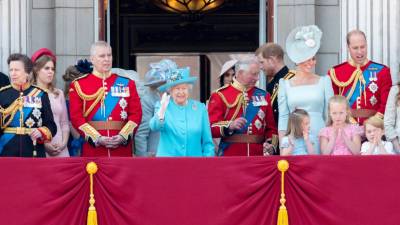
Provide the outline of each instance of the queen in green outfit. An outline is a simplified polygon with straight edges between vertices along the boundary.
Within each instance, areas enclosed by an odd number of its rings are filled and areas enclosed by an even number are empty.
[[[160,131],[160,139],[157,150],[157,156],[172,157],[180,157],[189,156],[194,157],[211,156],[215,155],[209,122],[208,114],[204,104],[195,100],[189,99],[189,94],[193,84],[198,78],[190,76],[190,69],[187,67],[173,70],[169,76],[166,83],[158,88],[161,92],[165,92],[160,102],[156,103],[155,110],[155,114],[150,121],[150,128],[154,131]]]

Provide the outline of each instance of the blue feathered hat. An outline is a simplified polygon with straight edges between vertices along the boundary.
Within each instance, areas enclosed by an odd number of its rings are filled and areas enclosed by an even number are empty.
[[[164,59],[157,63],[152,63],[149,65],[150,69],[145,75],[145,79],[144,77],[145,82],[144,86],[157,86],[165,83],[166,82],[166,78],[171,74],[172,70],[174,70],[178,68],[177,64],[173,61],[169,59]]]

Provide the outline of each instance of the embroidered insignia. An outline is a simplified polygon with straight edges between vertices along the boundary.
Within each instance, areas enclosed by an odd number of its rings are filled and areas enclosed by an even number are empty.
[[[41,112],[38,108],[34,108],[33,112],[32,110],[32,114],[36,119],[40,119],[41,117]]]
[[[265,117],[265,113],[260,109],[257,114],[260,119],[263,120]]]
[[[369,88],[369,89],[373,94],[377,92],[378,88],[378,86],[375,82],[371,82],[371,83],[368,88]]]
[[[369,100],[372,106],[373,105],[374,107],[375,103],[376,105],[378,101],[377,100],[375,96],[373,95]]]
[[[123,109],[125,109],[127,106],[128,105],[126,100],[124,99],[126,98],[121,98],[119,102],[120,107]]]
[[[128,116],[126,111],[121,111],[120,115],[122,120],[126,120]]]
[[[261,129],[262,125],[261,121],[257,119],[254,123],[255,127],[259,130]]]
[[[35,122],[30,116],[25,122],[25,124],[28,128],[32,128],[34,126]]]
[[[42,127],[42,122],[43,124],[42,119],[43,118],[40,118],[37,123],[38,127]]]
[[[192,107],[193,110],[197,110],[197,105],[195,104],[193,104]]]

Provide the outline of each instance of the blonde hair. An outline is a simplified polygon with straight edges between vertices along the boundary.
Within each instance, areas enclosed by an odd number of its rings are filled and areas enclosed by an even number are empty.
[[[376,116],[373,116],[364,121],[363,126],[364,124],[364,128],[365,130],[365,125],[368,124],[380,129],[384,130],[384,121],[380,118]]]
[[[328,102],[328,113],[327,126],[331,126],[333,122],[332,123],[332,119],[330,115],[331,109],[331,104],[334,103],[344,104],[346,105],[346,109],[347,113],[345,123],[349,124],[350,123],[351,111],[349,104],[349,103],[346,97],[339,95],[335,95],[331,97]]]
[[[306,110],[300,109],[295,109],[289,116],[288,124],[288,128],[286,134],[286,136],[290,135],[294,137],[295,138],[301,138],[303,137],[303,133],[302,122],[304,118],[309,117],[309,115]]]

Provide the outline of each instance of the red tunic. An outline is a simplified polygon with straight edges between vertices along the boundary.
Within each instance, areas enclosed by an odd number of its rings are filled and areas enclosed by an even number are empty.
[[[349,80],[357,68],[352,62],[345,62],[334,67],[327,73],[331,76],[333,90],[335,94],[340,94],[348,98],[352,109],[353,109],[354,117],[359,123],[361,126],[366,117],[357,117],[357,111],[360,109],[364,109],[373,110],[378,116],[383,117],[385,110],[386,103],[389,92],[392,85],[392,81],[389,68],[387,66],[370,61],[368,61],[365,65],[360,68],[364,75],[364,79],[367,85],[360,85],[355,88],[352,96],[348,96],[351,89],[352,89],[354,82],[360,83],[359,79],[355,79],[346,86],[341,89],[332,75],[333,72],[338,81],[345,82]]]
[[[224,142],[224,138],[230,136],[228,133],[228,127],[230,122],[240,117],[244,117],[243,113],[245,96],[244,93],[247,93],[247,101],[250,105],[255,91],[257,89],[263,93],[263,97],[266,101],[259,108],[258,112],[253,119],[247,130],[243,134],[263,136],[267,139],[270,139],[277,134],[277,131],[270,101],[270,95],[263,90],[254,87],[244,92],[245,88],[235,80],[233,84],[227,85],[219,89],[211,95],[208,106],[209,116],[212,134],[213,138],[221,138],[221,142]],[[263,143],[253,143],[249,144],[245,143],[230,143],[228,147],[224,150],[224,156],[245,156],[249,155],[256,156],[263,156]]]
[[[82,156],[92,157],[93,156],[132,156],[132,145],[134,132],[136,131],[141,120],[142,114],[140,101],[134,81],[116,74],[112,74],[105,78],[103,83],[102,75],[94,71],[93,74],[89,74],[78,79],[71,83],[69,92],[70,102],[70,116],[72,124],[85,138],[86,142],[83,146]],[[103,146],[95,147],[94,143],[101,136],[112,136],[120,134],[127,141],[127,145],[122,145],[115,149],[108,149]]]

